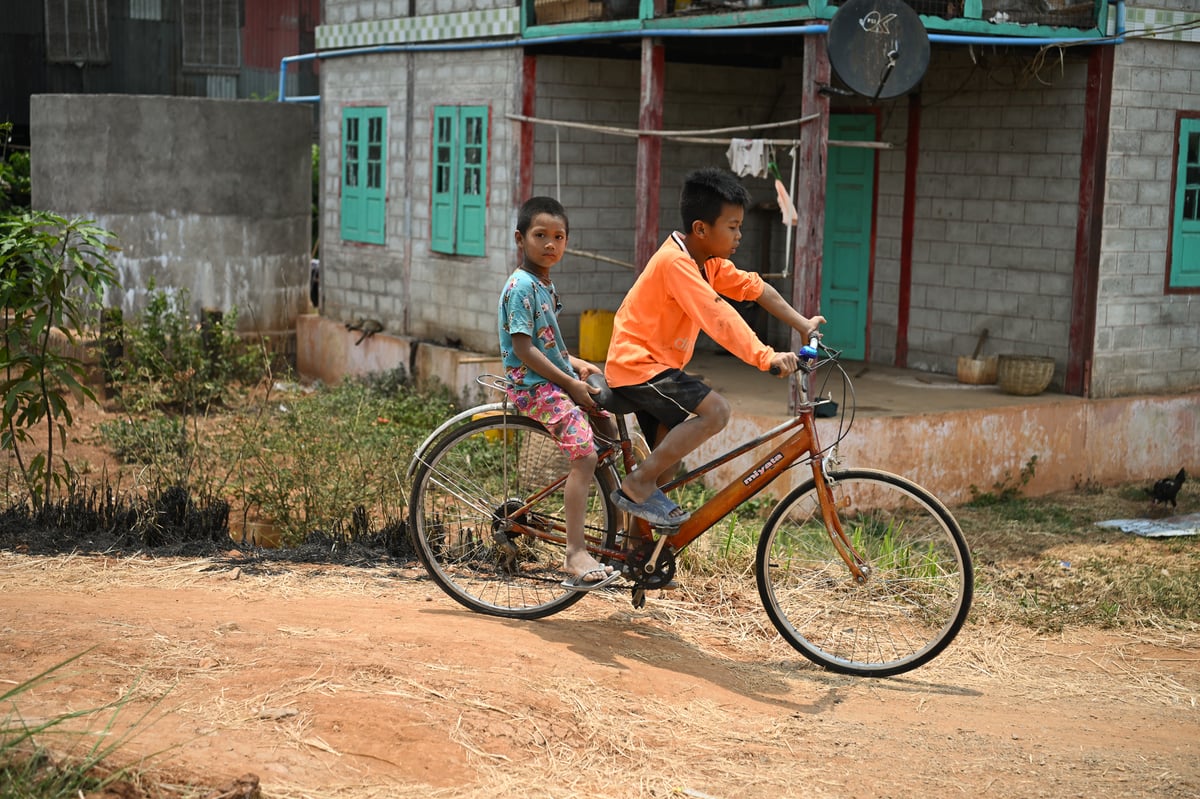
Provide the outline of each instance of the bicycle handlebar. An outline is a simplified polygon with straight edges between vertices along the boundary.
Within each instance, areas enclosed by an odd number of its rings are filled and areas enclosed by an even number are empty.
[[[814,333],[810,336],[808,344],[800,348],[799,352],[796,353],[802,362],[808,361],[810,366],[819,356],[819,347],[820,337]],[[769,370],[770,374],[777,376],[781,373],[778,367],[772,366]]]

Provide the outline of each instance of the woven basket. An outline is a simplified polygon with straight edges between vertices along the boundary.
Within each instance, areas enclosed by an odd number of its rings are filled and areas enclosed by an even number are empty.
[[[1055,365],[1054,359],[1049,357],[1016,355],[1001,355],[998,360],[997,373],[997,382],[1000,389],[1009,394],[1029,396],[1040,394],[1047,388],[1053,376]]]

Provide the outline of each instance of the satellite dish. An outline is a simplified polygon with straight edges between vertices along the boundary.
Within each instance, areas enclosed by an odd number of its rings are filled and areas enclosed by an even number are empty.
[[[930,46],[927,32],[917,13],[902,0],[847,0],[835,13],[829,25],[827,43],[830,62],[838,77],[854,92],[875,100],[892,98],[907,93],[920,82],[928,67],[930,56]]]

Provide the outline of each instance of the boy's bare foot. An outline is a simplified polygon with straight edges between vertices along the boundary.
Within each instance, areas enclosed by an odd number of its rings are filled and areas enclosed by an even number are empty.
[[[564,569],[580,582],[585,583],[599,582],[607,578],[613,571],[611,566],[606,566],[601,564],[585,551],[580,553],[568,555],[565,560]]]
[[[610,567],[601,564],[585,552],[567,556],[564,568],[573,575],[562,583],[563,587],[572,591],[585,592],[606,587],[621,579],[621,573],[615,571]]]

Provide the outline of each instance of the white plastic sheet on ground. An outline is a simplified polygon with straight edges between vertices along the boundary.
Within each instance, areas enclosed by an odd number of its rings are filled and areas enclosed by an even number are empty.
[[[1156,519],[1128,519],[1101,521],[1096,523],[1098,527],[1115,528],[1125,532],[1145,537],[1163,537],[1200,535],[1200,512],[1186,515],[1167,517]]]

